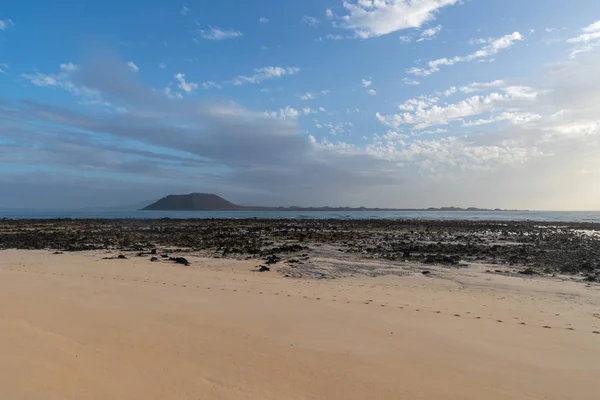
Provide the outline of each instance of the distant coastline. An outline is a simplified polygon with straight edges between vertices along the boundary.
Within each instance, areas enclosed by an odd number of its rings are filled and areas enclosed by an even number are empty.
[[[405,208],[382,208],[360,207],[333,207],[329,206],[313,207],[301,207],[297,206],[283,207],[251,206],[246,206],[234,204],[215,194],[195,193],[183,195],[168,195],[153,203],[141,209],[145,211],[276,211],[283,212],[287,211],[294,212],[304,211],[309,212],[362,212],[366,211],[381,212],[425,212],[429,211],[456,212],[504,212],[527,211],[525,210],[508,210],[498,208],[494,209],[470,207],[466,208],[456,207]]]

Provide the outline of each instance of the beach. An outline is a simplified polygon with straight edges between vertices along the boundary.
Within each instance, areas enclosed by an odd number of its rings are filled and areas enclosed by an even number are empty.
[[[584,275],[519,273],[527,266],[459,260],[455,263],[440,259],[431,263],[396,261],[368,254],[343,252],[332,244],[308,242],[296,249],[292,243],[274,242],[266,246],[281,259],[273,261],[272,254],[215,254],[214,250],[157,246],[157,235],[136,236],[136,240],[114,245],[98,240],[101,228],[87,221],[88,236],[80,239],[78,245],[101,243],[103,248],[68,250],[66,246],[38,249],[9,247],[8,235],[21,235],[22,247],[44,247],[38,226],[35,240],[23,234],[24,225],[4,224],[0,262],[0,398],[17,399],[487,399],[596,399],[600,388],[600,285],[583,280]],[[57,242],[73,233],[73,224],[53,222]],[[155,231],[155,227],[143,228],[141,222],[134,232]],[[257,272],[260,265],[268,266],[269,271]],[[175,262],[183,256],[189,266]]]

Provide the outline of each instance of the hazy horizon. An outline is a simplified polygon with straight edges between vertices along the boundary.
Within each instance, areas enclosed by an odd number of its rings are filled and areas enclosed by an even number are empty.
[[[198,2],[89,2],[84,5],[67,1],[50,5],[40,0],[27,0],[0,7],[0,209],[73,209],[149,203],[169,194],[214,193],[236,204],[274,206],[334,206],[394,208],[466,207],[553,211],[600,211],[600,2],[528,1],[388,0],[384,1],[330,0],[287,1],[265,0],[252,5],[242,0],[224,0],[209,7]]]
[[[81,207],[58,207],[50,208],[28,207],[0,207],[0,210],[13,211],[79,211],[109,209],[132,210],[138,210],[150,205],[166,196],[163,196],[158,198],[126,204],[105,205],[101,205]],[[398,209],[404,209],[425,210],[429,208],[449,208],[453,207],[465,209],[470,208],[486,209],[492,211],[501,208],[497,207],[478,207],[474,205],[462,207],[451,205],[444,205],[425,207],[388,207],[384,206],[380,207],[371,207],[358,205],[354,206],[349,206],[342,204],[307,204],[303,205],[293,204],[284,205],[276,204],[250,203],[246,203],[242,201],[232,201],[227,198],[223,198],[237,205],[253,207],[259,206],[272,207],[291,207],[295,206],[308,208],[313,207],[319,208],[324,207],[338,208],[343,207],[358,208],[363,207],[367,208]],[[600,210],[555,210],[533,209],[503,209],[501,210],[514,211],[549,212],[600,212]],[[186,195],[194,193],[170,193],[169,195]]]

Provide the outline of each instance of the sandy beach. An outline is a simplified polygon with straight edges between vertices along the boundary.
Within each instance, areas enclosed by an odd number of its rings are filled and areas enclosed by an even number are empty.
[[[563,278],[535,278],[486,273],[485,266],[456,269],[432,266],[431,274],[409,273],[399,276],[368,277],[360,275],[338,279],[289,279],[275,272],[255,273],[256,261],[208,258],[186,255],[192,266],[151,262],[147,258],[105,259],[107,251],[52,254],[47,250],[3,250],[0,257],[0,399],[492,399],[596,399],[600,390],[600,287]]]

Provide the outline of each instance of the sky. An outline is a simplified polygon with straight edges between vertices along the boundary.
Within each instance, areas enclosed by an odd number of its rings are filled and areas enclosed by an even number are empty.
[[[549,210],[600,210],[600,2],[595,0],[235,0],[140,1],[90,0],[7,0],[0,5],[0,208],[65,208],[124,205],[155,200],[170,193],[214,192],[236,203],[252,205],[407,207],[469,206]]]

